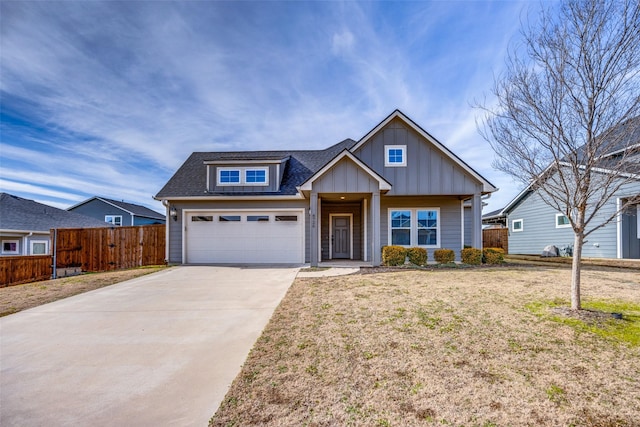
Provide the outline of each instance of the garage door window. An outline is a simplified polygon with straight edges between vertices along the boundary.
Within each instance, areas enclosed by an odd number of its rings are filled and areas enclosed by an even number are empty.
[[[268,222],[269,220],[269,216],[265,215],[251,215],[247,216],[247,221],[250,222]]]
[[[222,222],[238,222],[242,219],[241,218],[240,216],[230,215],[220,215],[219,217],[219,221]]]
[[[193,221],[191,222],[212,222],[213,220],[213,216],[192,216],[191,220]]]
[[[295,215],[277,215],[275,218],[276,221],[287,221],[296,222],[298,219],[299,218]]]

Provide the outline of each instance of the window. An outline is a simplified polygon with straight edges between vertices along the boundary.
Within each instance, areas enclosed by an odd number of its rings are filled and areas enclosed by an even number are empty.
[[[115,226],[122,226],[122,216],[120,215],[105,215],[105,222],[109,223]]]
[[[555,227],[558,228],[564,228],[571,227],[568,217],[563,214],[559,213],[555,215]]]
[[[406,166],[406,145],[385,145],[385,167],[402,167]]]
[[[262,169],[258,169],[260,170],[246,170],[245,173],[245,182],[248,183],[266,183],[266,170]]]
[[[390,210],[389,216],[390,220],[389,233],[389,241],[391,245],[411,246],[440,247],[439,234],[439,209],[427,209],[415,208],[413,209],[406,209]]]
[[[247,221],[250,222],[268,222],[269,220],[269,216],[267,215],[248,215],[247,217]]]
[[[275,217],[275,221],[298,222],[298,217],[295,215],[276,215]]]
[[[242,218],[238,215],[220,215],[219,217],[219,221],[222,222],[239,222],[241,219]]]
[[[19,241],[17,240],[2,240],[2,254],[10,255],[13,254],[19,254]]]
[[[512,231],[515,232],[519,232],[523,231],[523,219],[512,220]]]
[[[223,184],[234,183],[240,183],[240,170],[220,170],[219,183]]]
[[[235,185],[239,186],[252,185],[264,186],[268,185],[269,176],[268,167],[238,167],[236,168],[217,168],[218,172],[218,185],[224,186],[227,185]]]
[[[192,222],[212,222],[213,220],[213,216],[192,216],[191,219]]]
[[[48,253],[48,242],[46,241],[35,241],[35,240],[30,242],[30,254],[33,255],[47,255]]]

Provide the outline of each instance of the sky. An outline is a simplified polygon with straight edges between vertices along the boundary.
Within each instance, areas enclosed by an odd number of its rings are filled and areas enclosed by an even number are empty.
[[[522,188],[520,184],[492,168],[493,153],[488,143],[478,134],[476,123],[483,113],[473,105],[491,101],[491,85],[503,69],[508,48],[518,44],[522,23],[537,13],[538,2],[500,1],[342,2],[152,1],[121,2],[113,1],[1,1],[0,8],[0,190],[63,209],[94,196],[123,200],[164,212],[163,206],[152,198],[193,151],[322,149],[348,138],[358,140],[398,108],[497,187],[483,213],[504,207]]]

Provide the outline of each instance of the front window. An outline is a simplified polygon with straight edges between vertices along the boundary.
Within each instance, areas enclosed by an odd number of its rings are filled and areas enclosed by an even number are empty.
[[[417,208],[413,209],[399,209],[390,211],[390,233],[389,240],[391,245],[412,246],[439,247],[440,243],[439,238],[439,209],[426,209]]]
[[[406,145],[386,145],[385,148],[385,167],[401,167],[406,166]]]
[[[19,241],[17,240],[2,240],[2,254],[9,255],[15,255],[19,254]]]
[[[571,226],[570,222],[567,216],[559,213],[555,215],[555,220],[556,228],[566,228]]]
[[[105,218],[105,222],[112,224],[114,226],[122,226],[122,216],[120,215],[106,215]]]

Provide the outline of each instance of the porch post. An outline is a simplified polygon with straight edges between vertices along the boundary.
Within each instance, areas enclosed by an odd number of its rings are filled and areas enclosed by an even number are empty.
[[[477,193],[473,195],[472,204],[472,247],[479,249],[482,249],[483,245],[482,240],[482,204],[481,195]]]
[[[309,234],[310,240],[309,244],[310,256],[310,265],[313,267],[317,267],[319,262],[318,258],[318,220],[317,216],[318,212],[318,194],[312,191],[310,201],[310,208],[309,212],[310,222]]]
[[[380,225],[380,193],[379,190],[372,193],[371,204],[371,218],[372,224],[371,237],[372,235],[371,244],[371,254],[372,266],[379,266],[381,263],[381,243],[380,232],[381,234]]]

